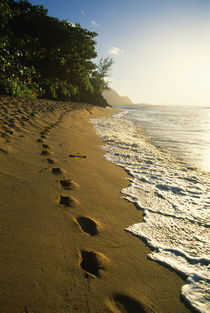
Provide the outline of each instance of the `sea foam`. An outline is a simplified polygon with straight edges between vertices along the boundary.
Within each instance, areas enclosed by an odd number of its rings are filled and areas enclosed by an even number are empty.
[[[100,137],[102,137],[106,144],[103,148],[107,151],[105,159],[114,163],[124,168],[131,176],[130,182],[129,186],[121,191],[124,198],[134,203],[140,209],[144,210],[144,222],[135,224],[127,227],[127,231],[145,240],[152,250],[148,257],[153,260],[160,262],[180,273],[186,277],[185,285],[181,288],[181,295],[193,308],[202,313],[210,312],[210,271],[209,230],[210,222],[209,218],[210,214],[210,184],[208,176],[185,167],[176,160],[169,154],[160,150],[150,143],[149,138],[138,128],[136,128],[132,122],[122,118],[127,113],[124,111],[112,118],[98,118],[91,121]]]

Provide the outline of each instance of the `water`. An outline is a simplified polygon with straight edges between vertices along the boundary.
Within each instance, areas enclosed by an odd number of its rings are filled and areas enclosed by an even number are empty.
[[[152,106],[144,105],[146,106],[131,106],[117,107],[128,111],[124,118],[132,120],[135,125],[146,130],[147,134],[151,136],[153,143],[157,146],[167,150],[174,156],[188,162],[193,166],[197,167],[204,171],[210,172],[210,107],[194,106]]]
[[[165,265],[172,268],[186,277],[185,283],[181,290],[182,297],[198,312],[210,312],[210,237],[209,233],[210,221],[210,181],[209,164],[210,138],[209,134],[210,124],[210,108],[198,107],[146,106],[129,106],[112,118],[99,118],[91,121],[99,135],[107,142],[104,148],[107,152],[105,158],[127,170],[131,174],[130,185],[121,191],[124,197],[144,211],[144,222],[128,226],[125,230],[140,238],[143,238],[152,249],[148,257]]]

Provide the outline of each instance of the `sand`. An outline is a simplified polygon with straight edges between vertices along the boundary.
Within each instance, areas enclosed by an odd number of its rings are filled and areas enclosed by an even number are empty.
[[[117,312],[163,312],[167,313],[190,312],[180,298],[180,289],[184,282],[176,273],[148,259],[147,255],[150,250],[144,242],[123,230],[130,225],[142,220],[142,212],[131,203],[121,198],[121,189],[129,184],[128,176],[124,170],[104,160],[103,142],[96,134],[88,119],[100,116],[111,116],[115,110],[92,107],[87,105],[0,96],[0,217],[1,221],[0,232],[0,313],[43,313],[91,312],[96,313]]]

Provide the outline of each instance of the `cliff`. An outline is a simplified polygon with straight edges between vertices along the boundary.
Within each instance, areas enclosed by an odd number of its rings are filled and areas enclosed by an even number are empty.
[[[109,105],[126,105],[133,104],[131,100],[130,100],[128,96],[121,96],[114,90],[110,88],[111,89],[107,89],[102,92],[102,95],[106,101],[107,101]]]

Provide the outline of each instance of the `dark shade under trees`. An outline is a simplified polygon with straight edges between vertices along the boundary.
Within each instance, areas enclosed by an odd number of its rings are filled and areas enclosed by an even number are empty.
[[[0,7],[0,92],[12,95],[34,97],[39,97],[58,100],[69,100],[92,103],[98,105],[106,106],[107,104],[101,94],[103,90],[107,88],[106,77],[113,62],[111,58],[101,59],[97,66],[92,60],[97,56],[95,49],[96,43],[94,39],[98,34],[83,28],[78,24],[73,24],[47,15],[47,10],[41,5],[32,5],[28,0],[1,0]]]

